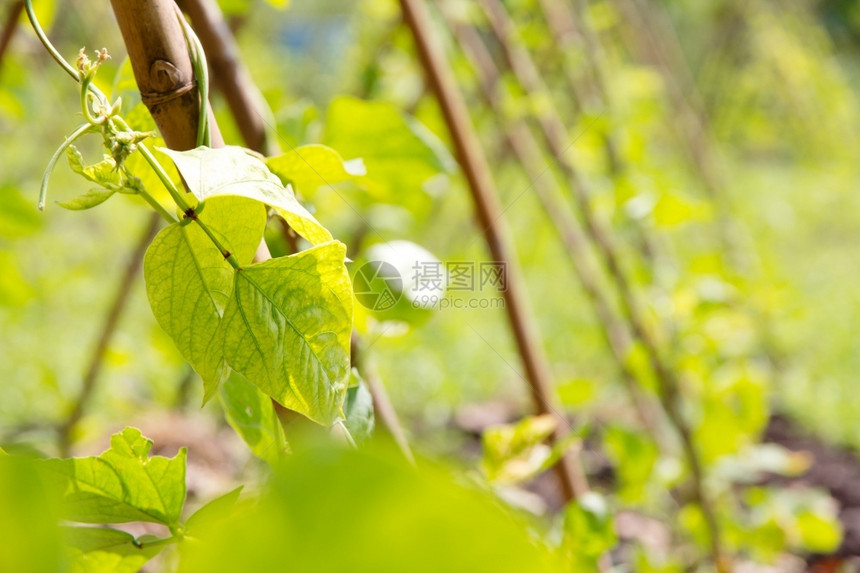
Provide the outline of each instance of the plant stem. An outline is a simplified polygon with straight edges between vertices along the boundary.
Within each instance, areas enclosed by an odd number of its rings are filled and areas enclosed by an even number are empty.
[[[537,409],[540,413],[551,414],[560,420],[554,440],[562,439],[569,424],[554,406],[559,402],[551,382],[550,369],[540,344],[540,336],[528,303],[511,242],[511,234],[503,218],[503,214],[487,163],[474,130],[466,104],[440,48],[430,32],[430,20],[425,4],[419,0],[400,0],[405,22],[411,31],[427,80],[438,100],[472,196],[478,221],[493,260],[507,265],[507,288],[503,294],[513,335],[526,371],[526,377]],[[582,468],[572,456],[565,454],[556,466],[565,498],[569,500],[576,498],[588,491],[588,485]]]
[[[144,158],[157,175],[181,211],[194,221],[207,236],[231,266],[236,270],[242,270],[237,258],[227,250],[209,227],[196,214],[193,207],[187,202],[153,154],[142,142],[139,146],[139,148]]]
[[[63,457],[68,456],[74,432],[92,398],[98,376],[101,370],[105,353],[128,301],[136,277],[140,269],[146,249],[154,237],[161,223],[159,215],[152,213],[128,260],[99,334],[95,348],[84,376],[81,388],[73,408],[67,419],[59,428],[58,443],[60,452]]]
[[[81,79],[79,72],[63,57],[50,41],[39,23],[32,5],[32,0],[25,0],[25,6],[28,17],[35,32],[40,41],[55,61],[76,81],[80,83]],[[99,100],[102,104],[107,105],[107,99],[103,92],[96,86],[91,83],[87,87]]]
[[[38,203],[38,209],[42,212],[45,208],[45,204],[49,180],[58,160],[70,145],[76,140],[93,129],[92,125],[88,123],[78,127],[71,135],[67,137],[54,153],[50,159],[43,175],[40,188],[40,193]]]
[[[206,58],[213,71],[212,78],[214,86],[222,92],[245,142],[248,147],[267,156],[280,152],[276,140],[267,135],[265,118],[273,116],[259,90],[254,83],[239,53],[234,37],[217,3],[212,0],[180,0],[178,3],[189,16]],[[275,124],[273,119],[267,123]]]

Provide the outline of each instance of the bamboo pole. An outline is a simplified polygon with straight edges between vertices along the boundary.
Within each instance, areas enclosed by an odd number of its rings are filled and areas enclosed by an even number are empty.
[[[575,163],[567,152],[568,148],[566,129],[554,107],[550,103],[536,118],[545,142],[566,174],[586,232],[600,254],[617,288],[621,306],[634,337],[642,346],[658,382],[658,397],[665,413],[680,439],[683,453],[690,470],[695,499],[702,512],[709,531],[711,555],[716,567],[722,571],[726,566],[719,528],[714,507],[705,490],[703,464],[693,439],[692,431],[681,410],[681,382],[662,354],[659,339],[649,323],[611,235],[591,207],[589,190]],[[518,81],[528,96],[547,93],[540,75],[528,52],[518,42],[516,28],[500,0],[479,0],[486,14],[492,30],[501,45],[505,58]]]
[[[565,247],[565,251],[597,318],[600,328],[621,375],[622,381],[641,424],[657,439],[660,435],[653,409],[628,364],[628,358],[632,343],[627,327],[618,317],[602,283],[600,269],[595,266],[588,240],[578,221],[570,213],[567,206],[558,198],[558,182],[554,172],[548,177],[544,177],[546,170],[541,168],[543,156],[540,146],[525,120],[517,119],[510,122],[503,122],[502,129],[507,143],[523,168],[544,211]],[[456,22],[446,9],[447,3],[437,4],[448,21],[448,25],[475,70],[483,98],[491,110],[500,118],[505,115],[496,92],[501,75],[492,57],[475,28]]]
[[[541,347],[540,336],[528,303],[511,241],[511,234],[502,216],[503,212],[487,164],[476,135],[466,105],[440,49],[429,29],[430,17],[422,0],[400,0],[405,21],[412,33],[417,51],[429,85],[437,98],[452,139],[458,159],[468,183],[476,211],[476,216],[493,260],[507,264],[507,288],[503,294],[509,321],[523,364],[536,408],[540,413],[554,415],[559,421],[554,439],[562,438],[568,429],[567,420],[556,410],[557,398],[551,380],[549,365]],[[568,452],[555,467],[561,481],[562,491],[567,499],[575,499],[587,491],[588,487],[584,471]]]
[[[149,110],[168,148],[182,151],[194,148],[196,144],[200,101],[192,64],[179,18],[179,12],[173,0],[110,0],[124,41],[143,102]],[[213,147],[223,146],[223,139],[214,120],[210,120]]]
[[[179,0],[179,5],[189,16],[206,55],[207,60],[213,72],[211,76],[215,87],[223,93],[243,139],[248,147],[266,156],[275,155],[279,150],[276,141],[268,137],[264,116],[266,105],[247,68],[240,57],[234,37],[217,3],[211,0]]]

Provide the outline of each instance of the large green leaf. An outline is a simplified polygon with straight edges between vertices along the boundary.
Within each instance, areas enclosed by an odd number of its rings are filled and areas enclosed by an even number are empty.
[[[273,466],[277,464],[288,447],[283,428],[272,404],[271,398],[234,371],[221,387],[219,396],[228,423],[246,443],[254,454]]]
[[[352,303],[351,285],[344,265],[345,245],[333,241],[290,256],[271,260],[244,268],[235,275],[235,286],[220,326],[224,355],[228,365],[283,405],[321,424],[329,425],[338,419],[348,382]]]
[[[205,392],[204,400],[211,398],[228,372],[220,352],[212,347],[220,320],[233,286],[233,269],[196,223],[182,225],[173,223],[158,234],[146,254],[144,261],[144,271],[147,293],[153,312],[159,324],[173,339],[179,351],[192,365],[204,380]],[[205,208],[198,216],[214,233],[226,248],[238,258],[240,264],[250,263],[263,234],[266,222],[265,209],[259,203],[238,197],[214,197],[206,202]]]
[[[367,168],[368,176],[362,182],[381,199],[397,202],[421,190],[425,181],[441,172],[453,170],[455,164],[450,155],[439,140],[426,127],[387,103],[364,101],[350,97],[341,97],[332,101],[327,113],[324,143],[335,149],[345,158],[362,158]]]
[[[182,152],[165,149],[160,150],[172,158],[188,187],[198,200],[203,201],[211,197],[223,195],[242,196],[262,202],[274,208],[290,225],[296,232],[313,244],[320,244],[331,240],[333,236],[298,201],[290,187],[284,187],[279,178],[270,171],[262,161],[243,148],[228,146],[216,149],[202,147]]]
[[[136,573],[171,540],[143,538],[139,540],[127,532],[110,528],[76,527],[66,527],[64,534],[66,543],[70,548],[73,573]]]
[[[148,455],[153,442],[142,436],[139,429],[127,428],[111,437],[111,447],[97,457],[62,459],[50,459],[43,462],[56,480],[63,497],[62,512],[65,519],[87,523],[118,523],[141,521],[160,523],[172,528],[178,525],[186,494],[186,451],[183,447],[174,458]]]
[[[317,188],[351,180],[366,175],[366,170],[362,160],[358,159],[346,161],[332,148],[317,144],[312,144],[299,147],[277,156],[266,159],[266,164],[273,173],[286,183],[290,183],[296,189],[306,197],[310,197]]]

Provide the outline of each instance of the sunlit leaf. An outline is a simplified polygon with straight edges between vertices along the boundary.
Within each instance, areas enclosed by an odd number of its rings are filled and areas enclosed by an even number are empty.
[[[160,552],[170,541],[169,539],[157,540],[148,538],[139,540],[129,533],[112,528],[76,527],[66,527],[64,531],[64,538],[72,556],[72,571],[76,573],[134,573],[141,570],[144,564]]]
[[[261,160],[243,148],[229,146],[216,149],[202,147],[182,152],[161,148],[163,152],[171,157],[194,196],[201,201],[214,196],[229,195],[245,197],[259,201],[272,207],[282,216],[297,233],[313,244],[319,244],[332,240],[332,235],[298,201],[290,187],[284,187],[279,178],[272,173]]]
[[[232,291],[234,270],[206,235],[196,223],[181,225],[177,223],[164,228],[155,238],[144,259],[144,271],[147,293],[153,312],[160,326],[171,336],[180,352],[191,364],[203,379],[205,387],[205,401],[212,397],[228,372],[220,352],[212,346],[220,319]],[[266,221],[265,209],[259,204],[240,197],[216,197],[206,202],[206,206],[198,216],[213,232],[222,244],[235,255],[241,264],[250,263],[262,236]]]
[[[111,447],[97,457],[46,460],[42,463],[55,478],[63,496],[62,513],[68,520],[89,523],[120,523],[134,521],[153,522],[175,527],[179,522],[186,494],[185,474],[186,470],[186,451],[183,447],[174,458],[148,455],[153,444],[135,428],[127,428],[111,437]]]
[[[116,191],[112,189],[102,189],[92,189],[85,194],[67,201],[58,201],[57,203],[59,206],[69,210],[86,210],[97,206],[101,204],[111,197]]]
[[[366,175],[366,170],[362,160],[358,159],[346,162],[334,149],[318,144],[312,144],[295,148],[280,155],[266,159],[266,166],[286,184],[290,184],[305,197],[310,197],[317,188],[323,186],[328,186],[347,181]]]
[[[229,366],[283,405],[321,424],[329,425],[338,419],[348,383],[352,301],[351,285],[344,266],[345,246],[338,242],[330,242],[287,257],[273,259],[244,268],[235,275],[235,285],[219,329],[225,358]]]
[[[324,143],[338,151],[345,158],[363,158],[369,176],[362,183],[373,191],[378,199],[396,203],[413,194],[421,192],[425,181],[440,173],[454,170],[455,163],[440,141],[426,128],[417,121],[404,115],[400,110],[386,103],[364,101],[350,97],[339,97],[332,101],[327,112]]]

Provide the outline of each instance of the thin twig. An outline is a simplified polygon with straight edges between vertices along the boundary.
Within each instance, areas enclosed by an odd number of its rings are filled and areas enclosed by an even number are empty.
[[[92,398],[107,348],[127,305],[134,282],[139,272],[146,249],[153,239],[161,223],[161,216],[157,213],[152,213],[139,239],[130,255],[99,334],[94,350],[82,382],[81,388],[72,410],[58,431],[58,445],[62,456],[67,456],[74,437],[74,432]]]
[[[539,412],[553,415],[563,422],[558,424],[555,439],[562,439],[569,425],[554,406],[558,401],[551,379],[551,373],[541,345],[539,333],[529,306],[512,244],[511,234],[502,216],[502,210],[487,163],[476,135],[467,107],[441,49],[429,29],[431,21],[425,5],[422,0],[400,0],[404,19],[412,33],[428,84],[436,95],[471,193],[478,221],[491,255],[495,261],[507,264],[507,288],[503,293],[506,311],[536,407]],[[574,499],[587,492],[588,486],[583,469],[568,452],[556,466],[566,500]]]

